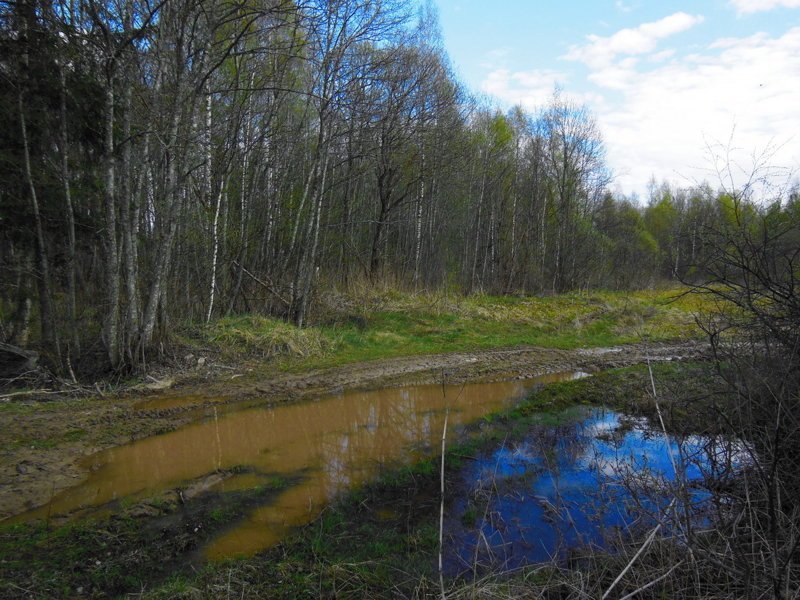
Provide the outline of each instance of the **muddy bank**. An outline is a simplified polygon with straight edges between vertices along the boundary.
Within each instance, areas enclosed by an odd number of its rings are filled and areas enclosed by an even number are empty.
[[[122,397],[74,400],[8,401],[0,404],[0,445],[2,456],[0,471],[0,518],[5,518],[46,502],[61,491],[84,479],[91,466],[84,464],[85,457],[101,450],[169,431],[216,414],[258,405],[285,403],[314,398],[344,390],[361,390],[409,384],[481,382],[531,378],[545,373],[571,370],[588,372],[640,363],[648,357],[654,361],[702,358],[707,346],[697,343],[643,344],[603,349],[581,349],[573,351],[524,348],[410,357],[369,362],[298,374],[289,374],[256,369],[258,376],[242,368],[215,375],[213,379],[146,396],[132,393]]]

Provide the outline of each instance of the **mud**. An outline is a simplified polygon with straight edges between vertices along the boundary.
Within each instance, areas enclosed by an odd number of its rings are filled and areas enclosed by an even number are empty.
[[[251,407],[302,401],[348,390],[365,390],[412,384],[487,382],[528,379],[548,373],[571,371],[591,372],[639,363],[648,358],[653,361],[676,360],[704,357],[706,346],[698,343],[642,344],[603,349],[556,350],[536,348],[521,348],[411,357],[374,361],[298,374],[271,372],[268,367],[243,368],[216,374],[212,380],[196,382],[146,396],[139,392],[115,397],[75,400],[50,398],[46,401],[7,400],[0,405],[0,520],[47,502],[62,491],[85,479],[93,466],[84,459],[96,452],[169,431],[224,413]]]

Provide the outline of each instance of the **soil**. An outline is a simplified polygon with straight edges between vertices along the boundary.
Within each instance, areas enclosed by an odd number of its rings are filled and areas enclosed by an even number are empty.
[[[299,374],[287,374],[267,365],[243,365],[239,368],[220,367],[211,362],[173,377],[177,382],[167,390],[165,381],[153,382],[149,389],[131,389],[113,396],[73,399],[50,395],[34,399],[28,396],[6,396],[0,407],[0,521],[47,502],[52,495],[81,481],[92,466],[91,456],[98,451],[175,429],[213,414],[252,406],[309,400],[345,390],[368,389],[409,384],[483,382],[530,378],[547,373],[570,371],[592,372],[640,363],[648,359],[655,361],[698,359],[706,354],[708,346],[695,342],[682,343],[639,344],[600,349],[556,350],[531,347],[410,357],[373,361]]]

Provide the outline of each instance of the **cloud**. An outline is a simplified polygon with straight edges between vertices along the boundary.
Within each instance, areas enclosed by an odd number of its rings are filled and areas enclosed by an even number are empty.
[[[515,71],[505,68],[497,68],[488,73],[480,86],[482,91],[496,98],[508,106],[519,105],[531,112],[535,112],[543,107],[548,103],[557,87],[562,89],[562,95],[577,103],[590,105],[595,108],[604,106],[605,101],[602,95],[594,92],[588,92],[579,94],[563,91],[569,80],[568,75],[560,71],[544,69],[536,69],[525,71]]]
[[[616,0],[615,5],[617,10],[623,13],[627,13],[632,12],[635,8],[633,5],[625,3],[623,0]]]
[[[800,0],[730,0],[730,4],[735,8],[738,14],[750,14],[772,10],[779,7],[788,8],[800,8]]]
[[[567,79],[566,75],[558,71],[543,69],[537,69],[526,71],[512,71],[506,68],[498,68],[488,73],[480,87],[483,91],[499,99],[509,105],[519,105],[528,110],[532,111],[544,105],[552,94],[555,87],[563,85]]]
[[[655,53],[649,56],[648,59],[651,62],[663,62],[669,59],[675,55],[675,49],[667,49],[662,51]]]
[[[733,145],[744,150],[738,156],[746,171],[753,154],[772,147],[775,152],[771,163],[800,171],[800,113],[796,110],[800,76],[800,26],[776,35],[760,32],[748,36],[711,39],[703,46],[692,47],[692,53],[680,52],[679,48],[659,47],[659,41],[701,23],[703,17],[677,13],[659,21],[620,31],[608,37],[589,36],[587,45],[573,46],[565,58],[587,65],[587,82],[579,80],[578,70],[514,70],[498,67],[488,73],[481,88],[508,105],[519,104],[532,111],[544,106],[551,97],[555,84],[566,89],[584,87],[583,94],[568,94],[572,100],[584,103],[594,112],[605,139],[609,166],[617,176],[616,183],[623,191],[644,196],[651,176],[685,186],[705,179],[716,185],[715,175],[707,170],[711,165],[706,148],[728,140],[734,132]]]
[[[774,38],[762,33],[733,40],[719,40],[709,45],[705,51],[664,63],[646,63],[627,67],[622,60],[600,68],[588,76],[599,86],[615,90],[622,96],[618,102],[594,108],[605,135],[610,166],[619,174],[618,183],[625,189],[643,192],[650,175],[675,181],[680,173],[684,177],[702,179],[709,175],[701,170],[709,164],[703,148],[718,139],[726,142],[735,128],[734,145],[742,148],[745,162],[751,153],[792,140],[777,151],[773,159],[777,164],[797,168],[800,159],[796,142],[800,137],[800,115],[797,111],[797,91],[800,87],[800,26]]]
[[[645,23],[635,28],[628,28],[620,30],[610,36],[604,37],[593,35],[587,36],[588,44],[571,46],[564,59],[581,62],[593,68],[598,68],[611,63],[619,55],[636,55],[645,54],[653,51],[660,40],[685,31],[703,22],[705,17],[698,15],[693,15],[683,12],[678,12],[653,22]]]

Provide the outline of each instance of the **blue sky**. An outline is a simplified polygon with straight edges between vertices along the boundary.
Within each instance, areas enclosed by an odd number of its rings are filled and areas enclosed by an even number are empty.
[[[533,112],[547,101],[557,83],[569,97],[590,106],[603,133],[617,191],[647,199],[647,185],[651,175],[683,187],[705,179],[717,185],[719,159],[730,147],[736,186],[753,170],[753,157],[769,155],[769,165],[787,169],[768,173],[774,184],[785,182],[789,170],[800,171],[800,0],[703,0],[688,2],[661,2],[637,0],[547,1],[525,0],[433,0],[438,9],[445,45],[457,74],[474,91],[485,93],[502,109],[518,103]]]

